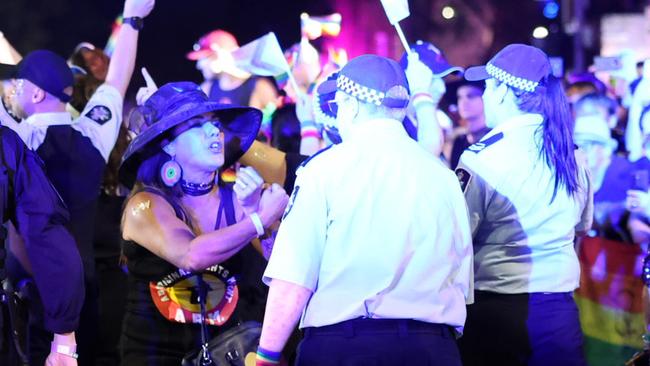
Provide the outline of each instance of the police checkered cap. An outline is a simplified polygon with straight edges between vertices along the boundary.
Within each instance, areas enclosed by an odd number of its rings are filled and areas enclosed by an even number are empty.
[[[404,108],[408,103],[408,98],[404,99],[400,99],[388,97],[387,94],[390,90],[396,87],[403,87],[408,92],[408,84],[405,73],[396,61],[375,55],[362,55],[348,62],[339,73],[338,77],[334,80],[329,80],[322,83],[318,88],[318,94],[324,94],[339,90],[361,101],[379,106],[381,105],[393,108]]]
[[[383,100],[385,97],[385,93],[364,86],[356,82],[348,77],[344,75],[339,75],[336,81],[337,88],[342,91],[362,101],[379,106],[381,105]]]
[[[530,92],[534,92],[535,88],[539,85],[539,82],[525,79],[521,77],[518,77],[490,63],[486,64],[486,72],[494,78],[510,86],[526,91]]]
[[[509,86],[528,92],[534,92],[544,78],[551,74],[551,66],[547,55],[541,50],[535,47],[521,44],[512,44],[507,46],[496,54],[485,66],[478,66],[469,68],[465,73],[465,78],[472,81],[493,78],[502,82]]]

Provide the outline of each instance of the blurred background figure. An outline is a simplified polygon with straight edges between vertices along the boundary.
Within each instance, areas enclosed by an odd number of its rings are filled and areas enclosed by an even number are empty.
[[[458,114],[460,118],[459,122],[460,128],[454,130],[451,151],[449,155],[449,164],[451,169],[455,169],[464,150],[481,139],[490,129],[486,127],[483,101],[482,97],[485,86],[485,82],[474,82],[465,80],[461,80],[456,85],[456,102]]]
[[[218,29],[202,36],[194,46],[192,51],[187,54],[186,58],[196,62],[196,68],[202,73],[204,80],[201,84],[202,89],[213,101],[244,106],[251,106],[262,110],[270,103],[275,103],[277,95],[276,90],[272,82],[268,79],[251,75],[235,66],[231,52],[240,47],[234,36],[226,31]]]
[[[627,217],[624,203],[627,191],[631,183],[630,164],[628,160],[615,154],[618,144],[611,136],[610,125],[615,119],[612,108],[616,106],[615,101],[603,95],[590,93],[578,100],[573,107],[576,115],[574,134],[574,141],[584,155],[589,170],[594,193],[594,223],[589,235],[602,237],[616,241],[630,243],[631,239],[626,228],[627,222]]]

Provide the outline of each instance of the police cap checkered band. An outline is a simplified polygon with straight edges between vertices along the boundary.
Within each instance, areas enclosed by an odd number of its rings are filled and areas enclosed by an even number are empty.
[[[529,92],[534,92],[539,82],[534,81],[515,76],[504,70],[490,63],[486,64],[486,71],[489,75],[498,80],[504,83],[509,86]]]
[[[379,106],[381,105],[383,100],[385,97],[385,93],[375,90],[369,88],[359,84],[344,75],[339,75],[336,81],[337,88],[342,91],[362,101]]]
[[[353,59],[342,68],[336,80],[327,80],[318,87],[318,94],[332,93],[339,90],[363,102],[371,104],[393,108],[404,108],[408,103],[408,96],[404,94],[403,98],[389,96],[392,90],[402,88],[408,93],[408,84],[404,72],[396,61],[375,55],[363,55]]]
[[[551,74],[551,66],[547,55],[541,50],[532,46],[521,44],[512,44],[507,46],[496,54],[485,66],[478,66],[467,69],[465,73],[465,79],[472,81],[484,80],[489,78],[493,78],[500,81],[511,87],[519,89],[528,92],[533,92],[539,89],[541,82]]]

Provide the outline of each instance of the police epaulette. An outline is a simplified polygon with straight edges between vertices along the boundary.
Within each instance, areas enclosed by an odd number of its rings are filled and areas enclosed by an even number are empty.
[[[299,167],[303,167],[307,165],[308,161],[309,162],[317,156],[325,151],[329,149],[335,145],[331,145],[329,146],[324,148],[320,150],[302,162]]]
[[[468,147],[467,150],[477,153],[492,145],[502,139],[504,135],[500,132],[484,140],[478,142]]]

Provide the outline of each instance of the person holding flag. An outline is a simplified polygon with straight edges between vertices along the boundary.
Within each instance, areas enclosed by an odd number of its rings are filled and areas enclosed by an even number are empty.
[[[453,125],[451,119],[437,106],[447,89],[442,78],[453,73],[463,73],[463,68],[450,65],[441,51],[429,42],[418,41],[401,57],[400,64],[406,73],[412,93],[407,115],[404,121],[404,127],[412,138],[418,141],[421,146],[437,157],[442,157],[449,162],[449,149],[445,149],[448,138],[452,131]],[[444,151],[445,155],[441,156]]]
[[[202,72],[204,80],[201,86],[203,90],[211,99],[220,103],[249,106],[262,110],[270,104],[275,104],[277,97],[277,90],[271,81],[265,78],[261,78],[236,66],[233,57],[233,52],[239,48],[239,44],[233,35],[225,30],[217,29],[202,36],[193,46],[193,50],[186,55],[188,60],[196,61],[196,68]]]

